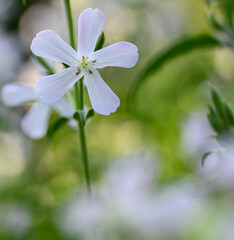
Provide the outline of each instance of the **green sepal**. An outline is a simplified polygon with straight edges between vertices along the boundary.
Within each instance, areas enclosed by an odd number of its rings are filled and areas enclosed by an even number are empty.
[[[97,51],[103,48],[103,47],[105,40],[105,35],[103,31],[101,34],[100,34],[95,47],[95,51]]]
[[[69,121],[69,118],[63,117],[62,117],[58,119],[53,123],[51,124],[47,132],[46,141],[48,145],[51,145],[52,144],[52,140],[56,132]]]
[[[79,110],[73,114],[73,118],[76,120],[77,120],[83,124],[84,125],[86,124],[87,120],[93,117],[95,113],[93,109],[89,109],[88,111],[83,110]]]
[[[83,110],[79,110],[77,111],[73,114],[73,118],[76,120],[77,120],[84,125],[85,125],[85,112]]]
[[[95,115],[95,112],[92,108],[90,109],[86,112],[85,119],[86,121],[91,118]]]

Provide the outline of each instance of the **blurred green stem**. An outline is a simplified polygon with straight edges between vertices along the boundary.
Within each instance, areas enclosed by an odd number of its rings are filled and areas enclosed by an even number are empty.
[[[88,154],[86,141],[85,128],[84,124],[81,118],[77,119],[79,133],[80,143],[81,156],[83,163],[85,178],[87,190],[89,195],[91,195],[91,185],[89,167]],[[70,0],[64,0],[64,3],[66,11],[68,23],[69,31],[70,41],[71,47],[75,49],[75,42],[73,24],[71,8],[70,4]],[[83,97],[84,99],[83,92],[83,78],[81,78],[75,85],[75,87],[76,107],[77,111],[83,111],[84,104]]]
[[[55,70],[54,69],[44,58],[40,57],[39,57],[35,55],[31,52],[31,56],[37,60],[40,64],[42,66],[46,69],[44,70],[47,70],[48,75],[50,75],[55,74]]]

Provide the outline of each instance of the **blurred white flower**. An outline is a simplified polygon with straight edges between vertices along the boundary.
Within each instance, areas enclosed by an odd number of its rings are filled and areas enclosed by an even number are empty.
[[[96,194],[90,199],[84,197],[76,198],[73,203],[67,205],[61,217],[60,227],[70,233],[72,232],[74,236],[82,236],[92,240],[92,229],[98,236],[102,235],[102,239],[112,239],[110,236],[114,237],[124,233],[128,235],[128,239],[165,239],[177,236],[178,237],[184,234],[191,225],[196,221],[198,216],[203,211],[202,199],[192,184],[175,184],[162,190],[153,188],[153,183],[156,170],[152,161],[143,157],[139,156],[134,158],[126,159],[116,164],[108,171],[107,175]]]
[[[190,116],[189,117],[184,123],[183,121],[182,130],[182,142],[183,146],[182,146],[185,151],[195,157],[196,159],[201,160],[202,155],[208,150],[206,149],[212,150],[218,147],[215,139],[211,137],[214,135],[214,134],[209,124],[207,119],[206,114],[201,112],[202,113],[195,113]]]
[[[224,147],[221,147],[215,151],[208,155],[204,163],[204,167],[200,169],[203,175],[206,181],[212,185],[212,186],[227,190],[233,192],[234,182],[234,154],[233,141],[230,141],[229,144]]]
[[[32,219],[31,214],[28,208],[19,204],[10,204],[2,203],[0,206],[1,217],[0,218],[1,229],[5,231],[9,231],[11,235],[18,238],[23,236],[32,225]]]
[[[21,126],[24,133],[28,136],[33,139],[37,139],[41,138],[45,135],[47,131],[50,114],[53,107],[61,116],[70,117],[72,116],[73,112],[72,106],[70,104],[68,100],[62,99],[56,103],[51,105],[43,104],[45,103],[40,102],[39,98],[35,92],[34,87],[27,86],[22,84],[12,83],[6,85],[2,88],[2,92],[1,96],[2,100],[5,105],[10,107],[14,107],[29,103],[34,103],[30,109],[21,122]]]

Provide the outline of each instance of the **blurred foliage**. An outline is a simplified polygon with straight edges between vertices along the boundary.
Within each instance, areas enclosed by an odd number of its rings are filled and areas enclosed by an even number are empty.
[[[51,145],[52,143],[52,139],[57,131],[69,121],[69,118],[63,117],[58,118],[53,124],[52,123],[48,130],[47,133],[46,140],[48,145]]]
[[[193,156],[188,156],[185,147],[181,143],[181,128],[186,118],[195,111],[206,109],[209,94],[206,85],[207,79],[222,89],[223,95],[230,94],[230,100],[234,100],[233,95],[234,86],[232,81],[228,82],[222,79],[214,62],[216,56],[215,49],[228,46],[233,46],[233,0],[206,0],[211,25],[193,19],[201,19],[204,14],[205,3],[199,2],[195,4],[193,0],[182,0],[179,9],[173,9],[171,16],[166,12],[161,12],[157,6],[167,1],[113,1],[108,2],[96,1],[95,7],[101,8],[109,2],[121,5],[123,13],[127,12],[131,17],[136,13],[137,28],[136,32],[130,33],[122,40],[131,40],[139,47],[140,57],[138,65],[133,70],[115,69],[107,69],[101,70],[104,78],[110,85],[121,99],[121,105],[117,112],[107,118],[96,114],[91,123],[87,125],[87,135],[93,185],[98,185],[108,165],[117,159],[139,152],[146,152],[158,159],[158,185],[162,186],[182,178],[196,176],[196,162],[201,160]],[[31,142],[20,135],[24,142],[24,146],[29,148],[25,161],[26,165],[21,174],[10,176],[0,176],[0,205],[4,206],[17,204],[26,206],[32,217],[32,221],[26,234],[16,236],[11,229],[0,230],[0,239],[72,239],[64,234],[56,224],[57,213],[63,204],[83,190],[83,174],[82,167],[79,157],[79,144],[76,132],[64,124],[62,129],[57,132],[55,138],[53,130],[49,130],[49,140],[54,142],[48,148],[45,139]],[[212,99],[208,114],[211,125],[217,136],[232,129],[229,104],[224,101],[217,90],[213,90]],[[171,17],[176,19],[180,13],[184,25],[177,34],[168,32],[160,38],[155,37],[159,32],[154,33],[153,29],[159,30],[160,20],[164,23]],[[19,21],[24,11],[40,1],[29,1],[24,9],[18,0],[15,6],[17,13],[5,23],[6,29],[17,30]],[[0,117],[1,131],[10,134],[14,131],[19,134],[20,124],[10,120],[6,117],[16,118],[13,113],[8,111],[5,117],[5,108]],[[188,238],[207,240],[208,231],[213,228],[212,222],[201,218],[201,223],[196,227],[204,230],[203,238],[196,232]],[[51,129],[55,128],[58,117],[55,113],[50,121]],[[118,30],[112,22],[111,32],[121,33],[122,26],[118,23]],[[200,33],[192,34],[191,25],[197,25]],[[107,34],[100,36],[100,47],[104,44],[105,37],[109,41]],[[212,212],[211,216],[208,220],[218,221],[217,215]],[[53,2],[57,7],[58,1],[43,1],[44,5]],[[18,121],[24,110],[17,110]],[[48,65],[41,59],[37,59],[44,66]],[[160,14],[164,19],[153,19]],[[81,12],[80,8],[74,7],[74,11]],[[131,104],[126,108],[127,97]],[[84,2],[82,6],[89,7],[89,3]],[[166,9],[171,6],[171,0],[169,0]],[[187,16],[182,16],[184,12],[189,12]],[[5,157],[1,156],[1,161],[6,161]],[[156,28],[150,29],[151,24]],[[209,26],[213,27],[209,33]],[[166,32],[164,24],[162,29]]]
[[[209,106],[209,111],[207,115],[210,124],[216,134],[217,139],[221,140],[227,138],[232,138],[234,133],[234,115],[233,110],[229,104],[225,101],[224,102],[223,98],[219,92],[216,88],[212,88],[211,91],[212,102]]]
[[[213,37],[212,36],[203,34],[204,35],[199,35],[191,37],[186,37],[174,43],[169,47],[159,53],[152,59],[151,59],[141,71],[134,83],[132,87],[133,90],[130,94],[130,100],[132,104],[132,102],[136,93],[144,81],[146,81],[147,77],[151,74],[155,73],[161,67],[169,61],[180,56],[185,54],[191,51],[196,50],[202,48],[210,48],[220,46],[220,44],[218,40],[217,40]]]
[[[233,20],[234,12],[234,2],[231,0],[214,0],[210,1],[206,1],[208,4],[210,8],[210,21],[212,25],[218,32],[222,33],[225,37],[223,41],[225,44],[233,46],[234,42],[234,24]]]

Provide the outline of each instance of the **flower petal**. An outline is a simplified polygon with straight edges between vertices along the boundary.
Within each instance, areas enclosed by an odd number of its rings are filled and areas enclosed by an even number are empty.
[[[98,113],[104,115],[108,115],[116,111],[120,104],[120,100],[119,99],[116,95],[108,86],[103,80],[100,75],[96,69],[92,69],[92,74],[87,73],[84,77],[85,83],[87,87],[91,103],[94,110]]]
[[[96,60],[95,67],[96,68],[103,68],[109,66],[119,67],[130,68],[134,66],[137,63],[138,59],[138,49],[134,44],[127,42],[119,42],[99,50],[93,53],[90,57],[92,60]]]
[[[98,9],[86,8],[81,14],[78,21],[78,54],[81,56],[87,56],[93,52],[98,38],[101,33],[105,23],[105,17],[103,13]]]
[[[39,32],[33,40],[31,45],[31,49],[34,54],[38,56],[46,58],[50,60],[55,61],[62,62],[71,66],[77,63],[78,55],[76,51],[58,36],[54,31],[50,30],[45,30],[40,32]]]
[[[53,104],[53,106],[61,116],[70,117],[73,115],[74,111],[70,102],[66,99],[60,99],[57,103]]]
[[[36,103],[29,111],[22,120],[21,125],[22,129],[25,134],[31,138],[36,139],[42,138],[46,134],[48,126],[48,124],[50,113],[50,108],[48,105],[41,103]]]
[[[12,107],[31,102],[36,101],[38,98],[35,92],[35,89],[29,86],[26,86],[22,84],[11,83],[6,85],[2,88],[1,96],[3,103],[7,106],[8,106]]]
[[[50,104],[57,102],[60,98],[62,98],[65,94],[83,75],[81,71],[78,75],[77,72],[77,68],[73,67],[71,67],[64,70],[59,73],[53,75],[45,76],[39,79],[36,85],[35,90],[36,88],[36,93],[40,96],[40,100],[45,103]]]

